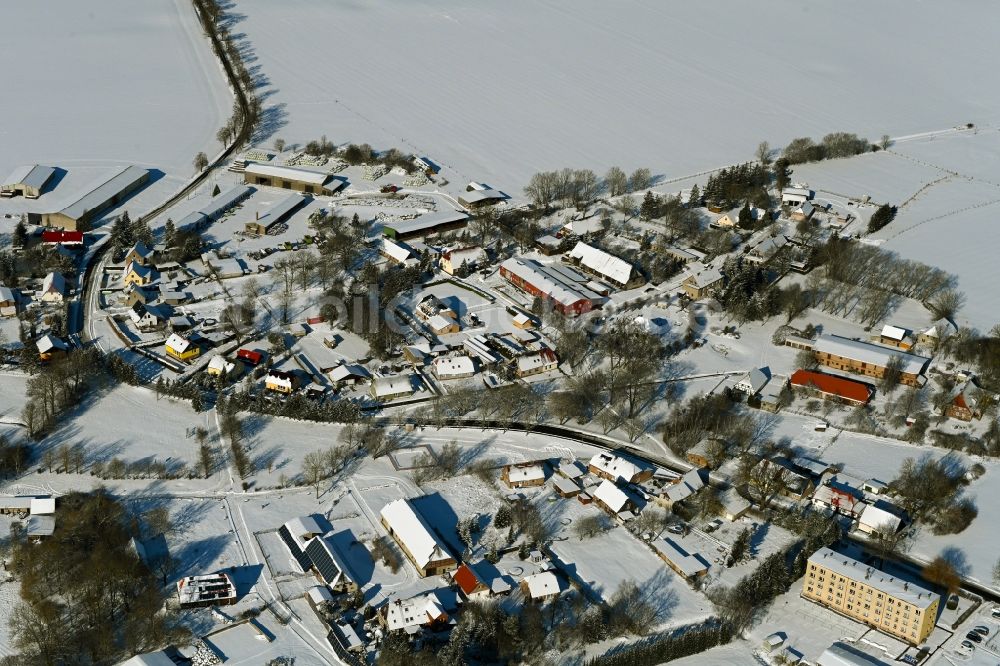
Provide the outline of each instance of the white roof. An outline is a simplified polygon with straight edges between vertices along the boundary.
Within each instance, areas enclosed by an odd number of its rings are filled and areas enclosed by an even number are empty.
[[[55,517],[52,515],[31,515],[25,523],[25,529],[28,536],[49,536],[54,533],[55,525]]]
[[[413,254],[410,249],[396,242],[389,238],[383,238],[381,241],[381,250],[392,259],[398,262],[403,262],[411,258]]]
[[[885,324],[881,332],[881,337],[889,338],[894,340],[901,341],[907,336],[907,330],[903,328],[887,324]]]
[[[453,559],[445,546],[439,542],[436,536],[420,514],[414,509],[407,499],[399,499],[385,505],[381,511],[380,515],[393,531],[396,537],[406,548],[421,569],[431,562],[441,560]]]
[[[183,353],[191,346],[191,342],[187,339],[182,337],[174,332],[166,341],[165,346],[169,347],[179,353]]]
[[[817,662],[817,666],[888,666],[887,662],[881,660],[857,650],[852,649],[845,644],[839,642],[835,642],[821,654]]]
[[[631,279],[634,269],[629,263],[611,254],[582,242],[577,243],[570,253],[570,257],[579,260],[582,265],[593,271],[598,273],[619,284],[625,284]]]
[[[258,175],[285,179],[315,185],[322,185],[330,178],[330,174],[300,168],[253,162],[248,162],[245,168],[245,172],[254,175]]]
[[[921,374],[930,359],[925,357],[907,353],[898,349],[850,339],[835,335],[822,335],[816,341],[813,349],[817,352],[826,353],[867,363],[882,367],[886,366],[891,358],[898,357],[902,359],[902,372],[917,375]]]
[[[337,382],[353,377],[358,377],[367,379],[371,377],[370,373],[363,366],[350,364],[341,364],[331,370],[329,374],[331,380]]]
[[[609,480],[604,480],[596,490],[592,494],[595,500],[599,500],[612,511],[616,513],[623,511],[630,500],[627,494],[622,491],[615,483]]]
[[[527,576],[522,581],[527,585],[529,596],[533,599],[543,598],[561,592],[561,585],[560,580],[556,574],[551,571],[546,571]]]
[[[37,348],[40,353],[46,353],[54,349],[63,350],[65,351],[68,347],[61,339],[48,334],[46,334],[39,338],[36,343]]]
[[[700,489],[704,486],[704,482],[698,470],[692,469],[683,475],[678,482],[667,488],[666,493],[667,497],[673,502],[680,501],[690,496]]]
[[[389,632],[422,626],[439,617],[445,613],[440,601],[434,591],[423,595],[400,601],[390,601],[386,608],[386,626]]]
[[[148,178],[149,172],[137,166],[131,165],[121,169],[110,178],[99,185],[76,201],[59,212],[71,219],[77,220],[89,211],[102,208],[117,195],[144,179]]]
[[[30,513],[33,515],[43,515],[55,513],[55,498],[51,497],[34,497],[30,499]]]
[[[43,280],[42,291],[46,293],[53,292],[61,294],[65,294],[65,281],[63,275],[58,272],[49,272]]]
[[[589,465],[594,467],[618,479],[622,479],[628,482],[632,482],[636,475],[643,471],[641,467],[623,458],[607,453],[598,453],[590,460]]]
[[[505,195],[500,191],[490,188],[484,189],[475,189],[461,193],[458,198],[462,201],[468,204],[478,203],[483,201],[499,199],[505,198]]]
[[[660,538],[650,543],[657,553],[680,570],[685,577],[692,577],[708,570],[709,567],[704,558],[697,554],[690,554],[672,540],[668,538]]]
[[[134,656],[121,664],[120,666],[176,666],[175,662],[162,650],[156,652],[138,655]]]
[[[474,263],[485,258],[485,251],[477,246],[447,250],[441,255],[446,258],[451,262],[452,266],[456,268],[460,266],[465,262]]]
[[[571,479],[575,479],[583,476],[586,472],[575,460],[567,462],[564,462],[559,465],[558,471],[565,476]]]
[[[37,189],[40,189],[54,173],[54,168],[46,166],[34,165],[18,166],[3,183],[3,185],[23,185]]]
[[[475,369],[474,364],[471,358],[467,356],[457,356],[455,357],[439,357],[434,359],[433,364],[435,373],[438,377],[442,377],[466,375],[474,373]]]
[[[331,601],[333,600],[333,596],[328,587],[318,585],[309,589],[307,593],[311,600],[316,604],[320,604]]]
[[[571,232],[578,235],[582,235],[599,232],[603,229],[603,225],[598,215],[580,220],[570,220],[563,227]]]
[[[552,484],[561,492],[567,494],[580,491],[581,490],[578,484],[574,480],[558,475],[552,477]]]
[[[926,608],[940,596],[912,581],[896,578],[880,570],[870,567],[855,559],[825,547],[818,550],[810,556],[808,561],[833,572],[850,580],[861,581],[875,589],[919,608]]]
[[[0,302],[12,301],[16,301],[13,290],[6,286],[0,285]]]
[[[525,372],[552,365],[557,363],[554,353],[547,349],[533,353],[524,355],[517,358],[517,366],[519,371]]]
[[[436,332],[445,330],[455,325],[456,322],[453,319],[447,318],[439,314],[437,314],[428,318],[427,322],[431,329]]]
[[[874,504],[869,504],[864,507],[859,517],[859,523],[867,526],[874,530],[886,530],[894,532],[898,530],[902,522],[899,516]]]
[[[700,288],[707,287],[722,279],[722,272],[717,268],[712,267],[702,271],[689,277],[689,279],[693,278],[693,284]]]
[[[423,215],[415,219],[399,222],[386,223],[382,226],[393,230],[400,234],[418,233],[418,232],[431,229],[436,226],[460,222],[468,219],[468,214],[456,211],[444,211],[435,213]]]
[[[812,197],[813,193],[810,189],[798,187],[787,187],[782,190],[782,197],[806,197],[807,199]]]
[[[288,521],[283,525],[292,537],[297,543],[303,550],[306,542],[313,537],[324,533],[313,516],[308,515],[294,518]]]
[[[525,482],[535,480],[545,480],[545,472],[544,467],[540,464],[532,464],[530,465],[510,465],[508,471],[508,477],[511,482]]]
[[[134,244],[126,254],[126,255],[134,253],[143,258],[147,258],[153,255],[154,253],[153,249],[147,247],[144,243],[140,241]]]

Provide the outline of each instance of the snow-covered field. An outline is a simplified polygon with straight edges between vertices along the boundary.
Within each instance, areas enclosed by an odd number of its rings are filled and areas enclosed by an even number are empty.
[[[66,170],[53,190],[32,203],[20,198],[5,200],[0,211],[55,211],[83,194],[87,187],[104,178],[116,167],[130,163],[157,170],[153,183],[126,207],[133,210],[151,207],[177,189],[193,173],[192,160],[199,150],[211,155],[220,149],[214,135],[229,114],[233,97],[189,0],[97,0],[85,3],[63,0],[45,3],[9,3],[0,22],[0,59],[17,66],[17,74],[5,77],[0,130],[0,179],[19,165],[38,163]]]
[[[982,1],[967,3],[959,12],[952,5],[910,2],[807,4],[786,0],[759,5],[725,0],[691,3],[514,0],[497,5],[459,0],[345,2],[332,5],[324,0],[238,0],[234,32],[244,32],[275,94],[268,101],[283,113],[280,136],[301,143],[325,134],[334,142],[364,142],[426,154],[462,180],[481,179],[516,193],[534,171],[569,166],[602,170],[616,162],[627,168],[650,166],[655,174],[680,176],[747,159],[761,139],[779,145],[796,136],[852,130],[876,139],[884,133],[901,135],[989,121],[1000,99],[994,86],[971,86],[966,82],[992,80],[991,59],[984,50],[1000,12],[996,5]],[[926,49],[931,44],[948,44],[948,49]]]

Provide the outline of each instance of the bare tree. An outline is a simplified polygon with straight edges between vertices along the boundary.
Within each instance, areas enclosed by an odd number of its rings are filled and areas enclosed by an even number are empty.
[[[961,292],[951,289],[947,289],[938,294],[936,297],[928,302],[927,306],[935,318],[942,319],[953,320],[955,315],[965,303],[965,295]]]
[[[605,177],[605,185],[609,196],[614,197],[620,196],[626,193],[628,188],[628,177],[622,169],[616,166],[611,166]]]
[[[771,161],[771,149],[767,141],[763,141],[758,144],[755,153],[757,159],[762,165],[767,166]]]
[[[887,150],[892,144],[891,137],[887,134],[883,134],[880,140],[880,146],[883,150]]]
[[[634,192],[647,189],[651,186],[651,181],[652,179],[650,170],[647,168],[637,168],[632,174],[629,180],[629,188],[631,192]]]
[[[275,151],[279,153],[283,152],[285,148],[286,144],[285,140],[279,137],[274,140],[273,146]]]
[[[325,477],[327,465],[323,454],[317,450],[306,454],[303,460],[302,467],[303,477],[306,483],[314,487],[317,500],[319,496],[319,485]]]
[[[203,152],[198,152],[193,161],[194,167],[198,172],[203,171],[207,168],[208,164],[208,159],[207,155]]]

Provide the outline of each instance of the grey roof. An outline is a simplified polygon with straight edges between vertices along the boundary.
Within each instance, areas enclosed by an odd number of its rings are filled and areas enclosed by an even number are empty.
[[[738,383],[743,383],[743,381],[747,381],[753,393],[756,394],[766,385],[769,380],[769,374],[765,372],[766,368],[764,369],[754,369],[748,372]]]
[[[239,185],[216,196],[203,208],[199,212],[211,220],[217,219],[234,205],[245,199],[255,192],[254,188],[247,185]]]
[[[814,346],[814,352],[825,353],[883,367],[885,367],[891,358],[898,357],[902,359],[902,372],[915,375],[921,374],[931,359],[907,353],[901,350],[858,340],[854,340],[835,335],[822,335],[817,340]]]
[[[113,176],[96,187],[75,202],[67,206],[60,212],[71,219],[80,219],[86,212],[102,208],[110,199],[147,178],[150,174],[147,170],[134,165],[130,165],[120,170]]]
[[[394,230],[398,234],[403,234],[414,233],[435,227],[441,225],[455,223],[464,221],[468,219],[468,214],[457,211],[445,211],[421,216],[412,220],[384,224],[385,228]]]
[[[894,577],[889,574],[825,547],[818,550],[810,556],[808,561],[817,565],[849,580],[859,581],[898,600],[908,603],[919,608],[928,608],[939,596],[914,582]]]
[[[835,642],[821,654],[817,663],[820,666],[889,666],[886,662],[866,654],[841,642]]]
[[[251,174],[286,179],[290,181],[296,181],[314,185],[323,185],[330,177],[330,173],[315,171],[298,167],[285,166],[268,163],[248,162],[245,168],[245,172]]]
[[[293,194],[281,201],[273,207],[264,215],[259,218],[258,222],[262,223],[266,226],[280,222],[297,209],[312,200],[311,197]]]
[[[20,184],[37,189],[41,189],[48,180],[54,173],[55,169],[52,167],[36,165],[30,165],[26,166],[21,166],[14,170],[3,183],[3,185],[16,185]]]

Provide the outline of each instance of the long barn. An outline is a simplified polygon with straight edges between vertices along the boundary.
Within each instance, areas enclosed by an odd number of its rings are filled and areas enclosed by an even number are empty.
[[[57,212],[42,214],[42,225],[73,231],[90,225],[102,212],[123,202],[127,196],[147,183],[150,177],[150,171],[133,165],[121,169],[115,174],[69,205]]]

